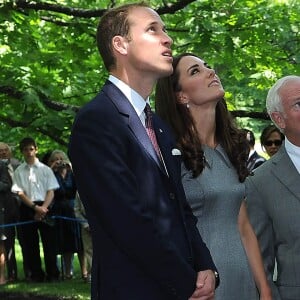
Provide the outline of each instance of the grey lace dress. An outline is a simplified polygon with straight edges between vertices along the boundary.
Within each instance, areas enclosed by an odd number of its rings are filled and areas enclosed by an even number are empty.
[[[238,229],[237,223],[240,207],[244,197],[245,191],[245,185],[239,182],[237,174],[234,168],[230,162],[223,148],[220,145],[215,149],[204,146],[204,150],[206,161],[206,166],[203,172],[196,178],[191,178],[191,173],[182,164],[182,175],[183,185],[186,193],[187,199],[191,206],[194,214],[198,219],[197,227],[202,237],[209,249],[220,275],[220,286],[216,289],[215,300],[254,300],[259,299],[253,278],[243,246]]]

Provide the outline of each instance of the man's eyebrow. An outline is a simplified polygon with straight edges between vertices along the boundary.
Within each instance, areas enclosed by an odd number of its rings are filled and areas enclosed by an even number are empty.
[[[146,25],[149,26],[150,26],[154,25],[162,27],[163,30],[166,30],[166,25],[165,24],[155,20],[156,21],[153,21]]]
[[[156,25],[160,23],[157,21],[153,21],[149,23],[148,26],[152,25]]]

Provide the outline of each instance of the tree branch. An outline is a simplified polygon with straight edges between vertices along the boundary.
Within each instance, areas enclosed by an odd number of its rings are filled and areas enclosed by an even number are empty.
[[[47,107],[51,109],[56,111],[71,110],[75,112],[77,112],[79,108],[78,106],[72,105],[67,104],[48,99],[44,98],[44,96],[39,94],[41,102]],[[0,93],[4,94],[17,100],[22,100],[24,96],[24,93],[16,90],[13,87],[9,86],[0,86]]]
[[[85,9],[73,8],[55,4],[52,4],[44,2],[43,3],[39,2],[22,0],[17,0],[14,6],[18,9],[32,9],[38,11],[40,10],[49,11],[60,13],[71,16],[78,17],[86,18],[97,17],[101,17],[107,9]]]
[[[234,110],[236,111],[231,111],[231,115],[234,117],[246,118],[247,117],[252,119],[269,120],[271,119],[267,113],[268,112],[256,112],[248,111],[238,110]]]
[[[51,127],[49,127],[49,130],[46,130],[42,128],[31,126],[32,124],[32,122],[27,122],[14,120],[0,115],[0,121],[4,123],[13,128],[16,127],[29,128],[46,136],[47,136],[58,143],[59,144],[65,146],[67,146],[68,142],[65,141],[55,134],[53,132],[51,129]]]
[[[36,1],[20,0],[16,0],[15,5],[15,9],[32,9],[36,11],[42,10],[45,11],[50,11],[60,13],[71,16],[85,18],[97,17],[101,17],[105,13],[107,9],[87,9],[73,8],[60,5],[43,2],[43,3]],[[173,14],[182,9],[191,3],[195,2],[197,0],[179,0],[173,4],[166,3],[164,0],[164,5],[156,9],[159,15],[169,14]],[[111,6],[111,7],[115,6],[114,1]]]
[[[72,110],[70,111],[78,112],[78,111],[80,107],[79,106],[67,104],[60,102],[55,101],[48,99],[43,98],[43,94],[40,97],[42,103],[47,107],[55,111]],[[236,111],[231,111],[232,116],[235,117],[246,118],[246,117],[254,119],[267,120],[269,120],[269,115],[265,112],[257,112],[238,110],[234,110]],[[19,91],[15,91],[13,87],[4,86],[0,86],[0,92],[9,96],[16,99],[21,100],[23,96],[23,93]],[[27,127],[20,124],[11,124],[11,127],[21,126],[22,127]]]
[[[164,6],[162,6],[157,9],[156,10],[159,15],[169,14],[173,14],[189,5],[191,3],[196,2],[196,0],[180,0],[173,4],[166,3],[164,0]]]
[[[53,140],[54,141],[61,145],[66,146],[68,146],[68,141],[66,141],[62,139],[52,132],[51,131],[51,128],[49,128],[50,130],[46,130],[41,128],[36,128],[36,131],[43,134],[43,135],[47,136]]]

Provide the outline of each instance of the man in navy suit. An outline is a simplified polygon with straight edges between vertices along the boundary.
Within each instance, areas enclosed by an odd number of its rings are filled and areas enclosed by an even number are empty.
[[[106,67],[110,74],[108,80],[98,95],[80,110],[73,125],[69,148],[69,152],[80,196],[85,207],[92,234],[93,244],[92,300],[179,300],[213,299],[216,282],[216,268],[210,255],[195,226],[196,220],[187,204],[181,183],[180,170],[180,154],[167,127],[156,115],[151,118],[159,147],[157,154],[145,128],[146,122],[145,107],[152,89],[158,78],[169,75],[172,71],[171,39],[166,33],[164,24],[156,12],[144,4],[129,4],[109,11],[103,16],[99,24],[97,34],[98,47]]]

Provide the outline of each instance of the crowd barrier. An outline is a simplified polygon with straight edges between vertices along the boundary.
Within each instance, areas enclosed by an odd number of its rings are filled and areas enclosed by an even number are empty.
[[[46,219],[45,220],[46,224],[50,219],[56,220],[54,219],[61,219],[78,222],[81,223],[86,223],[87,221],[83,219],[73,218],[63,216],[59,216],[53,215],[55,216],[50,216]],[[39,222],[43,222],[44,221],[31,220],[29,221],[18,222],[5,224],[0,225],[0,228],[12,227],[17,226],[33,223]]]

